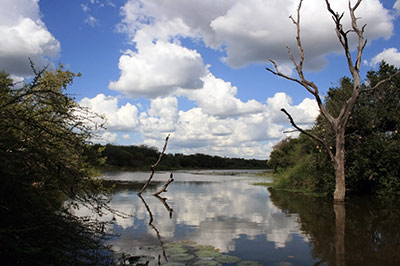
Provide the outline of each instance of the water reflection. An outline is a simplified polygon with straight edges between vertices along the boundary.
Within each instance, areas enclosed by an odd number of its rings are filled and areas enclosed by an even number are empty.
[[[123,219],[117,218],[116,224],[112,230],[122,236],[113,242],[117,250],[132,254],[143,252],[140,248],[145,246],[158,244],[160,237],[165,243],[179,240],[190,240],[202,245],[212,245],[224,253],[239,256],[243,259],[259,261],[265,265],[270,265],[284,261],[290,262],[296,260],[308,265],[316,262],[309,253],[308,239],[301,232],[297,214],[284,212],[270,201],[268,192],[265,187],[254,186],[255,177],[243,176],[225,176],[195,175],[183,176],[175,175],[175,182],[168,188],[168,209],[163,201],[150,195],[157,189],[150,189],[143,194],[143,198],[150,210],[151,214],[140,198],[135,194],[137,190],[118,190],[110,206],[116,209],[133,215],[130,219]]]
[[[243,260],[254,260],[266,265],[400,265],[400,202],[388,200],[354,199],[341,205],[334,205],[331,200],[292,193],[270,190],[252,184],[258,181],[255,177],[247,174],[223,175],[217,176],[212,173],[182,173],[175,173],[175,180],[164,195],[169,199],[151,196],[168,179],[169,173],[157,173],[152,184],[140,198],[137,194],[147,176],[130,173],[115,174],[112,178],[116,180],[123,180],[128,183],[118,188],[111,203],[111,207],[132,215],[127,220],[117,216],[112,232],[121,235],[111,241],[116,250],[135,255],[154,255],[154,252],[145,248],[151,246],[162,246],[166,243],[181,240],[194,241],[201,245],[212,245],[218,248],[221,252],[239,257]],[[163,251],[158,249],[160,256],[167,260]]]
[[[355,198],[348,201],[344,204],[333,204],[331,201],[299,194],[271,190],[271,199],[273,203],[287,213],[298,213],[302,231],[310,237],[311,254],[322,262],[332,265],[400,265],[400,203],[396,200],[391,200],[387,199],[383,200],[363,198]]]

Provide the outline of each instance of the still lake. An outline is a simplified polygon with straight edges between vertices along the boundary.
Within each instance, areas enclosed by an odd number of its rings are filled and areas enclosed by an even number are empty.
[[[256,176],[256,171],[236,170],[210,171],[190,171],[174,172],[174,182],[169,185],[168,192],[161,194],[162,199],[151,195],[169,178],[169,172],[156,172],[151,185],[140,197],[136,194],[149,176],[149,172],[121,172],[104,174],[102,178],[117,181],[122,185],[117,188],[110,204],[112,208],[130,215],[128,218],[115,217],[115,224],[110,228],[111,232],[119,235],[108,241],[117,252],[132,254],[131,262],[144,265],[207,265],[400,265],[400,204],[395,200],[375,200],[364,198],[353,198],[344,205],[335,205],[328,199],[272,190],[253,184],[268,181],[265,177]]]

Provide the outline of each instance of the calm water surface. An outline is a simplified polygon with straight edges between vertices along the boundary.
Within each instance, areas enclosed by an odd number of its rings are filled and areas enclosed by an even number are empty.
[[[179,243],[189,253],[195,255],[195,245],[210,245],[216,248],[220,254],[239,257],[241,261],[236,264],[221,263],[224,265],[400,265],[400,205],[395,201],[386,202],[363,199],[349,201],[344,205],[335,205],[327,199],[274,191],[269,191],[266,187],[253,185],[254,183],[267,180],[256,176],[254,172],[228,171],[195,171],[191,172],[174,172],[175,181],[168,187],[168,192],[162,194],[163,200],[151,195],[169,178],[169,173],[164,172],[156,173],[153,184],[143,194],[141,198],[136,195],[138,191],[148,177],[150,173],[128,172],[107,174],[102,178],[119,181],[125,184],[117,189],[110,206],[129,215],[127,219],[116,217],[116,222],[110,230],[120,236],[110,240],[115,250],[136,256],[148,255],[149,265],[194,265],[198,258],[177,260],[168,256],[169,248]],[[214,256],[204,257],[198,265],[219,265]],[[172,264],[178,261],[184,264]]]

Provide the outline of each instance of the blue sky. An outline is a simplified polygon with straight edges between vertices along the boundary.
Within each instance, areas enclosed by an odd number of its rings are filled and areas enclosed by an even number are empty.
[[[97,142],[130,145],[144,144],[161,148],[166,134],[172,134],[167,152],[202,153],[224,156],[266,159],[275,144],[288,135],[283,132],[290,128],[286,118],[279,110],[284,106],[303,127],[310,127],[318,112],[315,102],[305,90],[292,82],[276,77],[264,69],[270,66],[268,59],[275,59],[283,72],[296,77],[285,46],[289,45],[296,52],[294,27],[288,17],[296,14],[297,0],[98,0],[69,1],[65,0],[2,0],[0,4],[0,68],[10,73],[17,80],[31,76],[27,57],[31,57],[37,66],[62,64],[72,71],[83,73],[68,90],[79,103],[105,115],[107,119],[107,130],[99,131]],[[318,85],[323,95],[330,86],[336,86],[341,76],[349,75],[343,53],[335,35],[333,22],[323,0],[304,0],[301,16],[301,30],[306,59],[306,77]],[[367,24],[365,36],[369,40],[363,56],[362,75],[383,60],[400,67],[400,22],[400,0],[363,0],[356,13],[360,24]],[[345,13],[344,24],[348,27],[347,0],[331,1],[334,9]]]

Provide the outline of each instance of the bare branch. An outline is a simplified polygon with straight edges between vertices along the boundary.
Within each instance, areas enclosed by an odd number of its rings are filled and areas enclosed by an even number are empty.
[[[149,178],[145,184],[142,188],[138,193],[139,197],[140,196],[150,183],[154,175],[155,171],[155,167],[160,163],[161,159],[164,154],[166,150],[170,134],[169,136],[169,133],[167,137],[166,137],[164,146],[162,151],[159,155],[158,159],[151,167],[151,173]]]
[[[388,77],[388,78],[381,80],[377,83],[371,88],[363,89],[361,92],[373,91],[374,90],[378,87],[384,83],[385,83],[393,79],[395,76],[400,75],[400,68],[398,71]]]
[[[150,208],[144,199],[141,195],[138,195],[139,197],[142,201],[145,206],[146,210],[148,211],[149,217],[149,225],[153,228],[156,233],[158,239],[160,243],[160,247],[162,248],[163,252],[163,256],[166,261],[168,261],[168,257],[166,256],[166,252],[163,245],[164,245],[160,232],[157,228],[153,223],[154,218]],[[160,256],[159,259],[160,261]],[[158,196],[157,198],[159,198]]]
[[[174,181],[172,172],[170,175],[170,177],[162,187],[161,189],[153,194],[153,196],[157,196],[162,193],[165,192],[167,192],[167,189],[168,185]]]
[[[317,136],[299,127],[294,121],[291,115],[283,108],[282,107],[281,111],[286,114],[292,126],[296,128],[297,130],[306,135],[321,143],[326,149],[328,152],[331,159],[334,160],[334,155],[332,151],[327,143]]]
[[[282,132],[284,133],[289,133],[298,132],[298,130],[296,129],[292,130],[286,130]]]
[[[168,204],[167,201],[166,203],[167,198],[163,198],[157,195],[155,197],[161,201],[169,213],[170,220],[172,218],[173,210]]]
[[[275,71],[267,67],[266,70],[274,74],[275,75],[279,76],[297,83],[306,88],[310,93],[314,94],[314,91],[312,90],[307,86],[300,80],[289,76],[279,71],[277,64],[274,60],[270,59],[269,61],[274,65]]]

